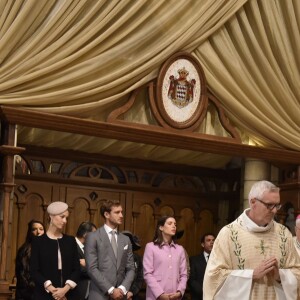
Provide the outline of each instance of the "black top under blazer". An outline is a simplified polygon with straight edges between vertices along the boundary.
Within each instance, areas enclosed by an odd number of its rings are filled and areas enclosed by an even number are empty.
[[[30,265],[30,272],[35,284],[34,299],[39,300],[54,300],[50,293],[47,293],[44,287],[44,283],[50,279],[54,287],[64,287],[66,280],[71,280],[77,283],[80,276],[80,267],[76,241],[74,237],[66,235],[59,239],[51,239],[45,234],[34,238],[32,244],[32,249]],[[62,271],[58,270],[58,245],[60,249],[62,262]],[[68,300],[72,300],[75,292],[76,294],[76,288],[69,291],[66,296]]]

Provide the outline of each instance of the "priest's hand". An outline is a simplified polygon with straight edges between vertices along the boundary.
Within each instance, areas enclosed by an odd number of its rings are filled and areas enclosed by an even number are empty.
[[[278,276],[279,277],[278,263],[276,258],[275,257],[271,257],[262,261],[259,266],[254,269],[253,274],[253,280],[261,279],[263,277],[267,274],[271,272],[274,272],[274,276],[276,280]],[[277,272],[276,270],[277,268]]]
[[[279,272],[279,268],[277,260],[276,261],[276,265],[274,265],[273,274],[275,282],[276,281],[280,283],[281,281]]]

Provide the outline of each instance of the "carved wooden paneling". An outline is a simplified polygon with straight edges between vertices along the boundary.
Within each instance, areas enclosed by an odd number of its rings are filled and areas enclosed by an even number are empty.
[[[103,201],[107,199],[115,199],[120,200],[123,206],[125,205],[125,195],[119,192],[103,189],[94,189],[83,187],[66,187],[66,191],[65,202],[67,202],[70,208],[70,215],[67,226],[67,232],[70,234],[75,235],[77,229],[81,222],[85,221],[89,221],[93,222],[97,226],[101,226],[104,221],[100,214],[100,207]]]
[[[199,198],[187,195],[179,195],[175,196],[166,194],[162,195],[154,193],[148,193],[136,192],[134,195],[133,206],[132,210],[135,217],[135,224],[136,222],[135,232],[137,235],[142,237],[142,245],[144,246],[147,242],[152,241],[157,219],[163,215],[169,215],[174,216],[177,222],[177,230],[184,230],[184,235],[178,242],[185,247],[189,255],[196,255],[200,250],[200,248],[195,241],[199,240],[201,234],[208,232],[212,232],[217,233],[217,226],[213,224],[214,220],[213,219],[214,212],[218,210],[218,203],[215,201],[210,201],[210,204],[206,203],[205,198],[204,198],[199,207]],[[143,253],[143,249],[139,252]],[[148,239],[146,242],[144,238]]]
[[[200,249],[199,236],[205,232],[218,230],[217,217],[219,209],[218,198],[226,199],[226,195],[230,194],[231,202],[239,204],[239,193],[233,193],[229,191],[222,192],[222,186],[226,185],[230,186],[239,179],[237,172],[237,176],[212,176],[211,171],[191,175],[156,170],[138,168],[129,166],[122,167],[112,164],[85,162],[83,158],[76,160],[68,160],[60,158],[26,155],[19,158],[16,165],[16,173],[14,195],[13,215],[11,229],[14,239],[11,243],[9,266],[11,266],[8,277],[12,280],[14,273],[14,262],[17,249],[24,241],[27,229],[27,223],[34,218],[42,221],[47,225],[47,216],[46,209],[49,203],[60,200],[68,203],[70,212],[66,229],[67,234],[75,235],[78,227],[81,222],[89,220],[98,226],[102,225],[104,221],[100,214],[101,203],[106,199],[120,199],[124,212],[124,222],[119,230],[130,230],[139,237],[142,247],[139,253],[143,254],[145,245],[153,239],[157,220],[160,216],[168,214],[176,218],[178,230],[184,230],[184,235],[178,242],[185,247],[189,255],[196,255]]]
[[[180,212],[180,218],[177,219],[177,230],[184,230],[184,234],[183,235],[177,242],[183,246],[184,246],[187,251],[189,255],[193,255],[193,251],[195,242],[195,237],[194,233],[195,229],[195,222],[194,213],[192,209],[190,208],[183,208]]]
[[[160,215],[163,216],[174,216],[174,209],[171,208],[173,207],[168,206],[165,206],[161,207],[160,211]]]
[[[140,254],[142,254],[146,244],[151,241],[153,240],[155,230],[156,222],[154,214],[154,210],[152,206],[146,203],[142,204],[142,202],[138,210],[134,212],[136,226],[132,230],[134,234],[135,234],[139,237],[142,248],[142,249],[137,252]]]
[[[197,254],[202,250],[199,239],[205,234],[209,232],[216,234],[218,231],[216,226],[214,223],[214,217],[213,213],[209,210],[204,210],[200,212],[199,216],[199,220],[197,223],[197,235],[198,242],[195,243],[196,247],[196,254]]]
[[[76,191],[79,192],[79,196],[78,194],[76,195],[74,199],[69,199],[71,198],[67,197],[67,202],[70,208],[70,210],[69,208],[70,213],[67,225],[67,231],[72,235],[76,235],[76,233],[77,229],[82,222],[87,221],[91,221],[92,219],[90,213],[89,214],[90,208],[90,204],[88,199],[86,199],[80,195],[80,191]]]

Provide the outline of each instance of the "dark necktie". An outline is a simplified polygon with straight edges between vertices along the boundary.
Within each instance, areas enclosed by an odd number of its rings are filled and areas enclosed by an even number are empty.
[[[117,244],[115,234],[116,234],[114,230],[112,230],[111,233],[112,237],[111,235],[111,243],[116,259],[117,257]]]
[[[207,261],[208,263],[209,257],[210,255],[208,253],[207,258],[206,262]]]

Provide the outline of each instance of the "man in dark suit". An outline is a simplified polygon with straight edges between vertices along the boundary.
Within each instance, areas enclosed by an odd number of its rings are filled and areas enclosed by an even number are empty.
[[[118,200],[105,200],[101,206],[100,210],[101,214],[105,219],[105,225],[87,235],[85,246],[85,255],[88,274],[91,280],[89,295],[89,300],[96,300],[117,299],[115,300],[127,299],[127,293],[134,279],[135,273],[132,246],[128,237],[117,231],[118,226],[123,223],[123,212],[121,204]]]
[[[215,237],[212,233],[207,233],[202,236],[201,240],[201,246],[203,247],[203,251],[200,255],[194,256],[190,258],[190,268],[191,268],[189,281],[188,282],[192,300],[203,300],[203,281],[206,267],[209,256],[212,250]]]
[[[89,232],[92,232],[97,230],[96,225],[90,222],[84,222],[79,225],[79,226],[75,237],[77,245],[77,249],[80,262],[80,268],[81,270],[80,279],[77,285],[76,290],[76,299],[79,300],[83,300],[88,299],[89,290],[89,286],[90,282],[88,274],[87,274],[85,258],[84,253],[84,246],[86,237]]]

